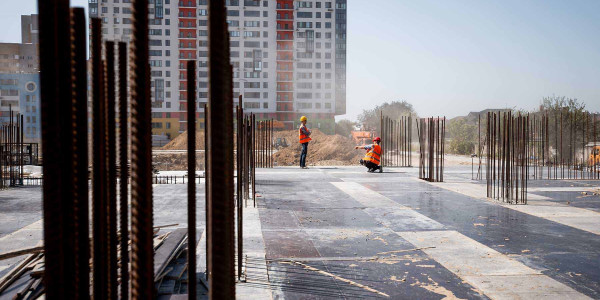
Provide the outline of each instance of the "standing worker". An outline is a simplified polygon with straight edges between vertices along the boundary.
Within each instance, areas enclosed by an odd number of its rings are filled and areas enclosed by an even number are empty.
[[[309,141],[311,141],[310,134],[311,136],[311,132],[306,125],[307,121],[307,117],[305,116],[300,117],[301,125],[299,129],[299,142],[301,143],[302,147],[300,158],[300,167],[303,169],[308,169],[308,167],[306,167],[306,161],[307,149]]]
[[[368,172],[373,172],[378,170],[381,174],[382,170],[380,166],[381,147],[380,144],[381,140],[379,136],[373,139],[374,144],[362,146],[356,146],[355,149],[361,149],[368,150],[364,158],[360,160],[360,164],[365,166],[368,168]]]

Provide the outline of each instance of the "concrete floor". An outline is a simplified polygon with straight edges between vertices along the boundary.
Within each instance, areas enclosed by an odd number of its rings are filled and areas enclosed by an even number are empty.
[[[388,168],[385,173],[367,173],[361,167],[316,167],[306,170],[295,168],[257,169],[257,208],[248,207],[244,214],[244,243],[246,282],[237,285],[238,299],[325,299],[330,298],[453,299],[575,299],[600,298],[600,196],[590,193],[599,188],[599,181],[530,181],[529,205],[509,205],[485,198],[485,182],[471,181],[470,167],[447,167],[444,183],[430,183],[417,180],[417,168]],[[41,205],[39,188],[24,188],[0,191],[0,252],[38,243],[41,237]],[[179,227],[186,227],[186,187],[179,185],[154,185],[154,225],[180,223]],[[202,183],[198,192],[199,272],[204,270],[204,192]],[[0,276],[6,273],[16,260],[0,261]]]

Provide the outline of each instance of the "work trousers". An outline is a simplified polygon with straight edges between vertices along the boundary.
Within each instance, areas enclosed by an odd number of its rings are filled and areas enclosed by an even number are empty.
[[[380,167],[380,166],[370,161],[366,161],[361,159],[360,162],[361,164],[365,166],[369,169],[374,171],[379,169]]]
[[[300,167],[306,167],[306,159],[308,144],[308,142],[304,143],[302,143],[302,148],[300,158]]]

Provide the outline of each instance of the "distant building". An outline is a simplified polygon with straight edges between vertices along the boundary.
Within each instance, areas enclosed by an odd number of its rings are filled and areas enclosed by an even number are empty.
[[[16,113],[23,114],[25,140],[28,142],[39,142],[41,135],[41,117],[39,83],[39,32],[37,15],[21,15],[22,40],[21,43],[0,43],[0,124],[10,123],[9,110],[12,109],[14,116],[13,122],[16,122]]]
[[[244,107],[246,111],[255,113],[258,119],[278,119],[288,129],[297,128],[300,115],[306,115],[312,128],[320,128],[324,131],[334,133],[334,115],[345,114],[346,106],[346,0],[303,1],[283,0],[226,0],[227,20],[229,27],[231,62],[233,69],[233,94],[235,103],[241,93],[244,97]],[[149,0],[149,50],[151,70],[152,102],[152,134],[163,134],[173,138],[186,129],[187,90],[186,61],[196,61],[198,68],[197,81],[198,87],[197,99],[200,121],[204,118],[203,106],[208,100],[208,15],[207,0]],[[90,16],[102,19],[103,39],[129,42],[132,38],[131,1],[107,1],[89,0]]]
[[[0,124],[6,124],[10,122],[10,118],[9,109],[12,108],[14,118],[12,122],[16,122],[16,113],[23,114],[25,140],[28,142],[38,142],[41,137],[40,102],[39,74],[27,74],[23,73],[9,74],[4,74],[0,73]]]

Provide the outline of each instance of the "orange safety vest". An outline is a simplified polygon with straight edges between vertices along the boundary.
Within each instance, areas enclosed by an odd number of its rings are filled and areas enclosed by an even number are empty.
[[[373,144],[373,147],[367,152],[365,158],[364,156],[363,161],[369,161],[374,163],[377,165],[381,164],[380,163],[381,148],[379,145],[375,144]]]
[[[311,138],[307,135],[302,132],[302,125],[299,129],[299,141],[301,144],[306,143],[312,140],[311,139]],[[307,129],[308,131],[308,128]]]

